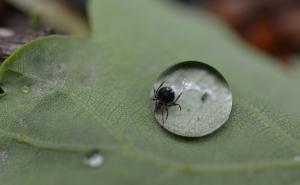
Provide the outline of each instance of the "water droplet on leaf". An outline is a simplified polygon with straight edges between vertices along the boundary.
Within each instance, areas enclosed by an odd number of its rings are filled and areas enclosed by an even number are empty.
[[[30,92],[30,88],[28,86],[24,85],[21,89],[22,92],[26,94],[28,94]]]
[[[232,94],[228,85],[225,79],[217,70],[210,66],[201,62],[191,61],[186,62],[182,62],[169,68],[161,74],[151,91],[151,97],[154,109],[155,117],[160,125],[169,131],[180,136],[193,137],[200,137],[211,133],[219,128],[228,120],[232,107]]]
[[[89,166],[89,167],[94,168],[100,167],[103,163],[104,162],[104,158],[98,150],[94,150],[87,154],[86,158],[84,159],[84,163]]]

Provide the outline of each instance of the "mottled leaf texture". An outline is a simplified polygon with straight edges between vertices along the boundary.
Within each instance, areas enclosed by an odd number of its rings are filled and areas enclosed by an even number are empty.
[[[300,130],[299,111],[294,109],[299,105],[299,87],[294,80],[290,80],[285,72],[271,62],[273,60],[246,46],[227,30],[226,26],[204,13],[200,14],[179,7],[167,1],[139,0],[95,0],[90,2],[91,21],[94,32],[90,38],[48,37],[34,41],[18,50],[1,65],[0,72],[2,87],[6,94],[0,98],[0,182],[5,185],[30,185],[34,184],[53,185],[86,185],[101,184],[109,185],[122,184],[177,185],[181,184],[264,185],[293,185],[300,184]],[[186,60],[195,60],[204,61],[219,70],[228,81],[232,89],[234,103],[230,120],[218,131],[206,137],[194,139],[187,139],[169,134],[156,123],[150,103],[149,95],[153,84],[160,73],[171,65]],[[98,168],[91,168],[84,163],[85,154],[93,149],[98,149],[104,158],[104,164]]]

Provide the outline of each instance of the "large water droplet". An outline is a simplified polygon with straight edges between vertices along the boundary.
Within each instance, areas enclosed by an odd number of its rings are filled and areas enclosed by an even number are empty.
[[[28,94],[30,92],[30,88],[28,86],[24,85],[21,89],[22,92],[26,94]]]
[[[211,133],[219,128],[228,120],[232,107],[232,94],[224,77],[214,68],[204,63],[193,61],[188,61],[177,64],[167,69],[158,79],[151,91],[151,96],[155,112],[155,117],[161,126],[173,133],[181,136],[192,137],[200,137]]]
[[[100,167],[103,163],[104,162],[104,158],[100,153],[98,150],[95,150],[93,151],[88,154],[87,155],[85,159],[84,158],[84,163],[89,166],[89,167],[94,168]]]

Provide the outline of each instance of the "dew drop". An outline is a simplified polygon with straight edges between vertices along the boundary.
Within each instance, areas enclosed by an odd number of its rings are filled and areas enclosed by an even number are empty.
[[[21,89],[22,92],[26,94],[28,94],[30,92],[30,88],[28,86],[24,85]]]
[[[232,94],[228,84],[223,76],[217,70],[210,66],[201,62],[193,61],[189,61],[179,63],[169,68],[161,74],[151,90],[151,98],[155,117],[160,125],[164,128],[173,133],[181,136],[192,137],[199,137],[207,135],[215,131],[223,125],[229,118],[232,107]],[[172,91],[167,92],[165,87],[170,87]]]
[[[94,150],[92,151],[86,155],[86,158],[84,159],[84,163],[89,166],[89,167],[94,168],[100,167],[103,163],[104,162],[104,158],[98,150]]]

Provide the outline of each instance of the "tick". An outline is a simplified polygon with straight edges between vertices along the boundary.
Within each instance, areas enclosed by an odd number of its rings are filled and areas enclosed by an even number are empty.
[[[157,112],[160,111],[162,115],[162,120],[163,126],[166,119],[167,121],[168,117],[168,108],[174,106],[178,106],[181,112],[181,107],[177,102],[181,96],[182,95],[182,91],[175,99],[175,93],[173,89],[171,87],[167,86],[163,86],[165,82],[162,82],[157,89],[153,88],[154,98],[151,99],[154,101],[155,101],[155,110],[153,111]],[[164,118],[164,112],[166,112],[166,118]]]

